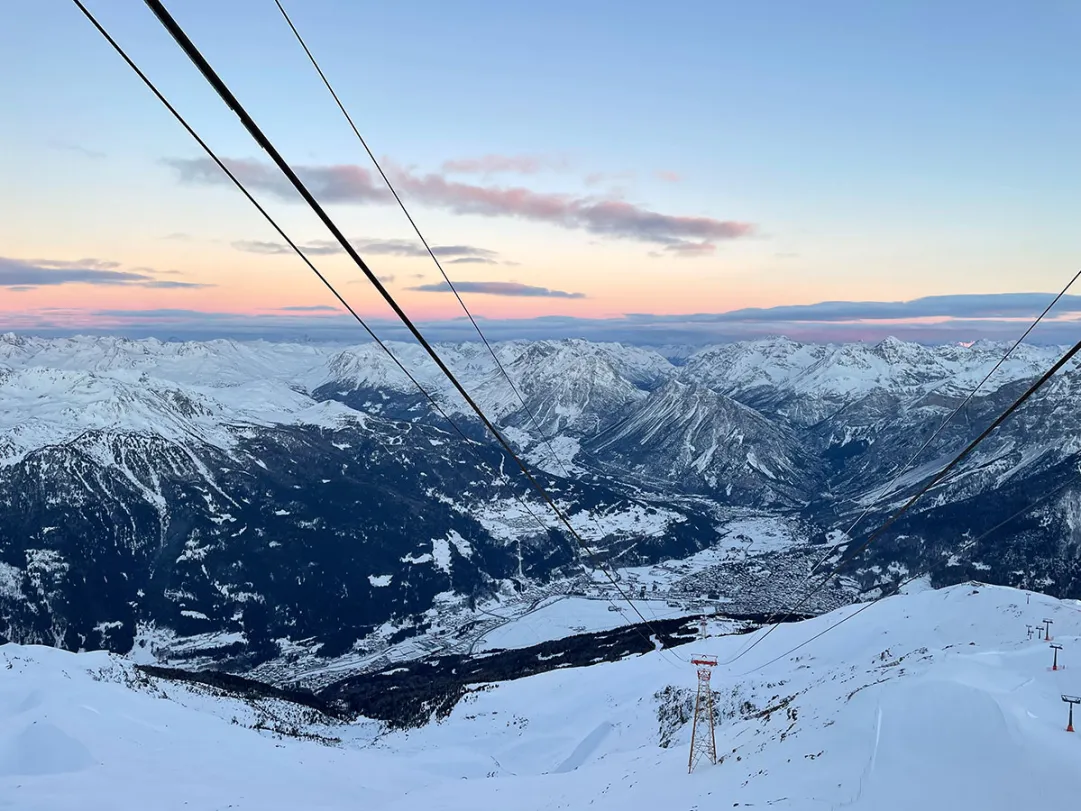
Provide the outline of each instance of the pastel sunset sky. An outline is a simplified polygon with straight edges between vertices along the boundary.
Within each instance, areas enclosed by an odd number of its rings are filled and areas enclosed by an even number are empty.
[[[1081,4],[1062,0],[1039,2],[607,2],[282,0],[473,311],[511,334],[605,334],[603,325],[715,323],[718,337],[784,332],[805,339],[904,337],[932,340],[1014,336],[1081,267],[1081,48]],[[331,297],[68,0],[17,0],[6,5],[0,47],[0,330],[239,334],[343,324]],[[170,10],[406,309],[422,322],[455,319],[462,314],[271,0],[171,0]],[[381,324],[390,312],[141,2],[94,0],[86,4],[361,313]],[[1050,337],[1076,333],[1081,300],[1066,299]]]

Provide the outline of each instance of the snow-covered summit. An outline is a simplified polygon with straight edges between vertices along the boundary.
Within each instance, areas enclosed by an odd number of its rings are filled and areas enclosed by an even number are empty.
[[[594,432],[671,379],[704,386],[802,425],[876,391],[914,395],[971,388],[998,360],[1005,347],[990,343],[930,347],[889,338],[878,344],[813,345],[773,338],[702,348],[678,368],[653,349],[573,339],[496,343],[497,354],[534,413],[542,411],[545,431]],[[288,420],[312,391],[337,400],[352,390],[414,396],[413,386],[382,350],[370,342],[351,347],[226,340],[181,343],[102,336],[47,339],[10,333],[0,336],[0,438],[10,431],[17,418],[55,426],[55,432],[37,431],[40,443],[61,441],[80,427],[76,408],[65,417],[56,413],[58,404],[76,403],[90,385],[104,391],[129,385],[145,387],[145,398],[135,398],[130,420],[123,395],[117,394],[111,425],[117,431],[149,431],[144,412],[155,390],[179,391],[192,402],[207,398],[222,402],[218,422],[257,420],[263,410],[266,422]],[[524,423],[521,406],[482,344],[439,344],[448,366],[496,417]],[[425,353],[416,344],[392,343],[391,347],[420,382],[453,410],[465,414],[466,408]],[[1022,346],[998,372],[988,389],[1039,374],[1058,355],[1055,348]]]
[[[703,348],[689,358],[680,373],[684,378],[699,381],[732,396],[762,396],[763,389],[773,402],[797,396],[825,403],[810,421],[817,421],[824,413],[878,391],[900,394],[918,394],[946,386],[969,390],[983,378],[1002,357],[1009,345],[982,341],[967,347],[954,344],[930,346],[888,338],[876,344],[801,344],[785,338],[770,338]],[[1022,345],[998,370],[987,391],[1012,381],[1037,376],[1061,354],[1058,347]]]

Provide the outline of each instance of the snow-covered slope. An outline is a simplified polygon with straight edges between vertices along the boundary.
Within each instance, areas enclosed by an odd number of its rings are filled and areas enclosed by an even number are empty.
[[[596,344],[581,340],[540,341],[525,345],[511,362],[504,365],[541,429],[546,435],[590,435],[615,421],[630,407],[645,398],[647,389],[662,383],[671,373],[673,367],[667,360],[650,350],[613,344]],[[477,389],[478,398],[492,413],[526,431],[535,430],[531,420],[502,376],[492,374]]]
[[[823,345],[804,345],[785,338],[766,338],[757,340],[706,347],[689,356],[681,369],[681,377],[695,380],[718,390],[733,394],[752,392],[759,388],[784,386],[788,385],[829,354],[830,347]]]
[[[12,464],[33,450],[69,442],[86,432],[100,430],[116,434],[152,435],[174,441],[194,440],[225,449],[235,444],[236,428],[298,424],[334,427],[347,410],[323,405],[306,394],[308,387],[326,379],[327,350],[306,345],[213,341],[202,343],[171,343],[149,339],[138,341],[112,337],[44,339],[9,335],[0,336],[0,357],[11,369],[0,375],[0,465]]]
[[[758,412],[704,386],[673,380],[650,394],[627,418],[590,442],[587,447],[596,458],[668,487],[717,493],[734,503],[753,506],[791,503],[806,479],[808,454],[790,428],[772,422]]]
[[[333,427],[343,419],[360,420],[362,416],[334,402],[320,404],[282,382],[255,378],[229,386],[180,385],[148,374],[125,371],[102,373],[72,371],[43,367],[14,370],[0,379],[0,399],[5,405],[0,411],[0,464],[15,462],[31,450],[72,441],[85,432],[98,430],[156,436],[174,441],[194,440],[225,449],[235,445],[235,431],[244,427],[300,424]]]
[[[31,811],[227,808],[266,811],[305,809],[413,809],[463,811],[479,808],[549,809],[742,808],[954,811],[959,807],[995,811],[1076,805],[1075,788],[1070,778],[1081,755],[1081,735],[1067,733],[1062,693],[1081,693],[1081,671],[1070,657],[1081,635],[1079,606],[1007,589],[967,584],[890,598],[790,655],[786,652],[854,609],[780,628],[744,658],[713,673],[720,763],[687,774],[688,717],[695,677],[688,653],[715,653],[724,663],[748,642],[747,636],[714,637],[683,648],[585,668],[558,670],[469,692],[445,720],[405,732],[378,732],[370,722],[343,724],[317,720],[271,699],[246,703],[180,685],[137,677],[130,665],[105,654],[72,654],[41,648],[0,646],[0,807]],[[1025,626],[1049,617],[1067,668],[1053,673],[1048,645],[1026,638]],[[274,725],[341,740],[330,745],[250,729]]]

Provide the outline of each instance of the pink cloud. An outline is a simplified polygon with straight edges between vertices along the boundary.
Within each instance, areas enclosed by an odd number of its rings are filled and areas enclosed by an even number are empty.
[[[494,216],[506,215],[553,222],[558,221],[574,199],[568,195],[547,193],[537,193],[521,187],[495,187],[481,186],[448,180],[444,177],[434,173],[421,176],[397,169],[395,181],[399,187],[425,203],[460,213]]]
[[[321,201],[329,203],[392,202],[391,194],[381,183],[377,184],[373,173],[356,165],[342,164],[322,166],[297,166],[296,171],[306,185]],[[267,163],[248,159],[230,159],[223,161],[242,183],[251,188],[263,189],[287,200],[300,200],[299,195],[277,168]],[[183,182],[213,184],[222,184],[230,182],[213,161],[207,158],[166,160],[166,163],[174,168]]]
[[[623,201],[603,201],[598,203],[575,206],[577,213],[587,224],[587,229],[595,233],[626,236],[667,245],[687,245],[685,238],[727,240],[748,236],[755,230],[751,223],[717,220],[712,218],[671,216],[647,210]]]
[[[654,173],[657,178],[665,182],[676,183],[682,181],[682,175],[673,171],[663,170],[659,170]]]
[[[653,257],[658,258],[668,255],[673,255],[690,258],[698,256],[708,255],[714,253],[716,248],[715,244],[707,241],[695,242],[683,241],[664,246],[663,252],[651,251],[649,255]]]
[[[418,174],[407,168],[388,165],[388,171],[405,196],[423,204],[457,213],[494,217],[513,217],[611,237],[663,245],[667,251],[688,255],[707,253],[713,250],[717,241],[742,238],[754,233],[755,225],[745,222],[663,214],[620,200],[610,200],[556,193],[540,193],[521,187],[486,186],[450,180],[440,173]],[[386,203],[392,201],[385,189],[377,184],[372,173],[354,165],[329,165],[325,166],[298,166],[296,170],[314,195],[325,203]],[[265,190],[287,200],[300,199],[284,177],[268,164],[249,160],[231,160],[226,163],[249,187]],[[169,160],[184,182],[219,184],[228,180],[209,159]]]

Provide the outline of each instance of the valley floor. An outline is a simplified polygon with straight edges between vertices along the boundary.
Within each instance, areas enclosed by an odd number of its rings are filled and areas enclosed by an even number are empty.
[[[0,808],[23,811],[173,809],[448,809],[696,809],[740,807],[885,811],[978,808],[982,811],[1076,807],[1078,790],[1072,778],[1081,759],[1081,734],[1068,735],[1062,693],[1081,693],[1081,605],[1005,588],[968,584],[938,591],[924,590],[887,599],[790,655],[789,650],[855,610],[854,605],[802,623],[781,626],[745,656],[725,666],[755,635],[718,636],[684,647],[591,667],[567,669],[483,687],[462,700],[447,719],[414,730],[390,732],[374,722],[330,725],[293,706],[267,701],[249,704],[190,687],[141,677],[127,661],[103,653],[75,654],[40,647],[0,646]],[[692,651],[721,658],[713,678],[720,718],[716,737],[723,762],[686,774],[689,725],[681,722],[693,697],[695,669],[686,661]],[[1048,642],[1027,639],[1026,627],[1049,617],[1066,668],[1053,673]],[[339,740],[322,742],[275,734],[266,726]]]
[[[405,626],[389,623],[357,642],[355,649],[334,658],[320,655],[317,642],[283,644],[283,654],[240,674],[273,684],[298,684],[315,691],[358,674],[379,672],[429,656],[466,655],[498,648],[520,648],[576,634],[608,630],[639,623],[720,613],[734,616],[767,615],[781,605],[793,605],[802,597],[808,569],[822,560],[823,548],[806,543],[799,522],[789,517],[745,512],[719,525],[717,543],[686,558],[614,570],[634,605],[632,610],[600,571],[545,583],[527,583],[521,593],[507,587],[495,598],[478,604],[473,611],[462,597],[450,594],[422,616],[428,629],[397,642],[390,641],[413,621],[407,617]],[[237,635],[216,633],[183,637],[157,631],[142,635],[133,654],[140,662],[195,670],[220,668],[221,648],[236,641]],[[857,599],[855,586],[842,578],[837,588],[823,591],[802,607],[806,614],[822,613]],[[717,633],[727,633],[740,627],[738,623]]]

